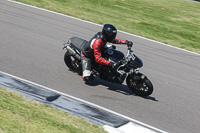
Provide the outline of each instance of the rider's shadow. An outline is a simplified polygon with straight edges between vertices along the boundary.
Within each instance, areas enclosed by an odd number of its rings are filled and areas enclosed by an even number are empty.
[[[95,78],[93,79],[95,80],[87,82],[86,84],[90,86],[95,86],[102,85],[108,87],[107,89],[113,91],[124,94],[125,95],[129,95],[138,96],[134,94],[126,85],[120,84],[115,84],[101,79]],[[154,97],[149,96],[145,97],[140,97],[142,98],[154,101],[159,101]]]

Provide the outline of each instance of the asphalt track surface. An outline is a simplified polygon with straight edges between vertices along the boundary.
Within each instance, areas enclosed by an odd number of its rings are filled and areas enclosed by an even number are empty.
[[[101,30],[100,26],[84,22],[67,17],[21,5],[4,0],[0,0],[0,70],[5,72],[31,81],[68,94],[99,105],[114,111],[168,132],[179,133],[199,133],[200,129],[200,89],[199,85],[200,77],[200,57],[199,55],[163,45],[155,42],[132,36],[124,33],[118,33],[118,38],[130,40],[134,42],[136,46],[135,53],[144,61],[144,67],[140,70],[151,79],[155,89],[153,93],[150,97],[144,98],[133,95],[129,89],[125,85],[116,85],[100,80],[95,80],[94,85],[85,85],[80,76],[68,70],[64,64],[63,57],[65,50],[62,50],[63,44],[71,37],[75,36],[87,39],[90,39],[96,32]],[[127,49],[125,45],[118,45],[117,48],[125,53]]]

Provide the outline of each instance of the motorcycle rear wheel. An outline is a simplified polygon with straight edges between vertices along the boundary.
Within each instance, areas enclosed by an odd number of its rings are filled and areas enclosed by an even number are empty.
[[[127,85],[134,93],[135,94],[139,96],[145,97],[151,95],[153,91],[153,86],[151,82],[148,78],[142,79],[134,79],[134,76],[130,75],[132,76],[129,75],[126,80]]]
[[[71,54],[67,51],[64,56],[64,61],[66,65],[71,71],[81,74],[82,72],[82,68],[81,61],[76,58]]]

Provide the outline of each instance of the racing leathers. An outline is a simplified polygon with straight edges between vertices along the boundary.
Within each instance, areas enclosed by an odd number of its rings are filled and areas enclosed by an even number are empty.
[[[105,50],[106,48],[107,41],[104,40],[102,34],[102,32],[99,32],[93,36],[88,43],[87,43],[82,47],[81,56],[82,67],[83,75],[84,80],[89,80],[91,76],[91,63],[94,61],[102,65],[112,66],[113,64],[114,63],[103,58],[101,52]],[[116,44],[125,44],[126,42],[126,40],[119,39],[115,38],[111,43]]]

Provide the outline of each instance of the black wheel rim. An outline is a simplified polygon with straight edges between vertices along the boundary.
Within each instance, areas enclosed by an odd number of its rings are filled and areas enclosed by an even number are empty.
[[[130,82],[130,86],[133,90],[134,88],[134,91],[140,94],[148,93],[149,88],[146,84],[146,83],[140,80],[132,80],[131,78]]]

